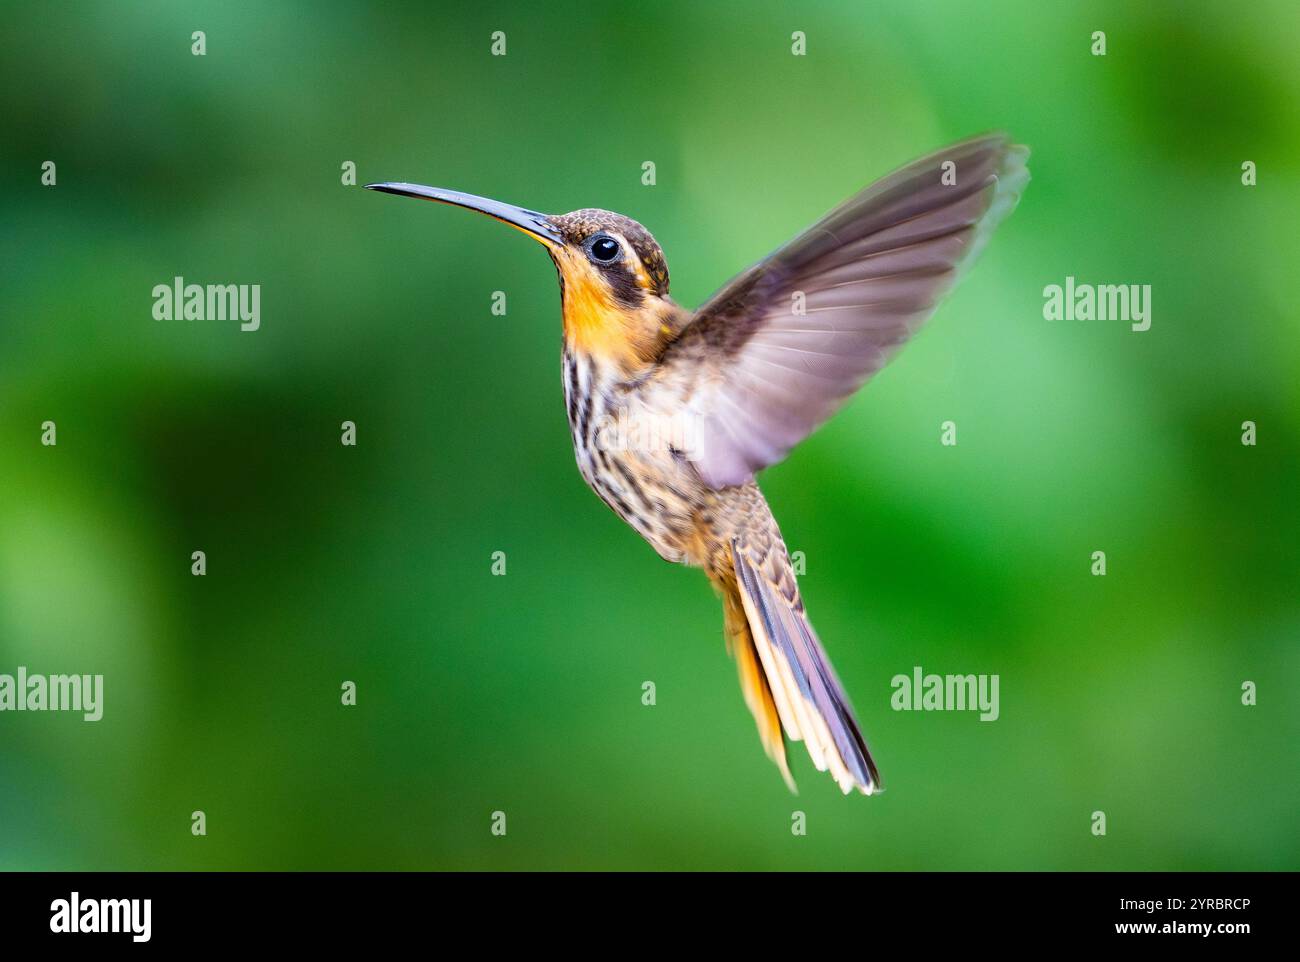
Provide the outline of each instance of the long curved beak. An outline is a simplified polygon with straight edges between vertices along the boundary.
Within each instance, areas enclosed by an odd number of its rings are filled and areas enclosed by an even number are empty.
[[[558,245],[563,243],[563,238],[544,214],[523,208],[471,194],[407,183],[376,183],[364,185],[368,189],[399,195],[430,200],[483,213],[520,230],[547,245]]]

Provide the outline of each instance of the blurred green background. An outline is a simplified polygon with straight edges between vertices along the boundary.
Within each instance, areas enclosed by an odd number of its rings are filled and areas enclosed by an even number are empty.
[[[1300,737],[1300,336],[1294,291],[1300,201],[1300,79],[1293,50],[1300,16],[1294,3],[692,3],[649,4],[9,3],[0,44],[0,253],[0,672],[103,672],[105,717],[0,713],[0,867],[11,869],[1293,869],[1300,866],[1296,743]],[[837,418],[761,479],[791,548],[806,553],[805,599],[873,744],[888,792],[848,799],[794,747],[795,798],[763,755],[722,643],[720,607],[700,573],[665,564],[587,490],[576,473],[562,405],[556,277],[542,250],[488,219],[341,185],[341,164],[355,161],[359,180],[408,180],[472,191],[548,211],[603,206],[642,220],[666,248],[678,301],[691,305],[878,175],[954,139],[1001,127],[1032,148],[1033,184],[980,262],[916,341]],[[1001,719],[890,710],[891,676],[924,670],[1001,675]],[[1133,334],[1125,322],[1045,322],[1042,288],[1065,280],[1153,285],[1151,331]],[[261,284],[262,327],[152,319],[152,289],[180,274],[190,282]],[[959,424],[957,448],[939,445],[940,422]],[[58,422],[58,447],[39,445],[44,420]],[[1107,577],[1089,575],[1093,550],[1108,552]],[[341,421],[357,422],[358,446],[340,446]],[[358,706],[340,706],[342,681],[358,683]],[[193,550],[207,552],[208,576],[190,576]],[[492,811],[507,812],[508,836],[489,834]],[[1258,164],[1258,187],[1241,186],[1242,161]],[[1258,684],[1258,706],[1240,705],[1242,681]],[[490,575],[491,552],[507,552],[508,575]],[[209,835],[192,837],[189,813],[202,809]],[[808,836],[791,835],[792,811],[807,812]],[[494,30],[507,32],[507,56],[489,55]],[[1258,446],[1239,443],[1246,419],[1258,422]],[[40,185],[43,161],[57,163],[57,187]],[[1108,815],[1106,838],[1089,833],[1094,810]],[[807,33],[807,56],[791,56],[792,31]],[[1088,52],[1096,29],[1107,31],[1107,56]],[[508,315],[490,314],[495,290],[508,292]],[[192,31],[206,31],[207,56],[191,55]],[[657,683],[657,706],[640,704],[643,681]],[[641,185],[643,161],[657,164],[657,185]]]

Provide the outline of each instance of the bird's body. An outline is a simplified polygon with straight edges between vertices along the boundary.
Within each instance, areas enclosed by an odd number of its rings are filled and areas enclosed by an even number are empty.
[[[472,196],[405,184],[379,184],[375,188],[481,210],[545,243],[561,281],[564,330],[562,373],[565,403],[579,471],[593,491],[666,560],[702,568],[723,598],[725,636],[765,749],[792,787],[784,740],[804,741],[816,768],[830,771],[843,791],[878,792],[881,783],[850,704],[806,615],[782,535],[753,474],[780,460],[880,367],[931,312],[994,227],[1013,208],[1028,177],[1024,149],[994,134],[953,145],[877,182],[727,285],[695,313],[670,300],[664,254],[643,226],[619,214],[591,209],[549,216]]]
[[[591,489],[665,560],[703,569],[724,601],[724,636],[738,666],[745,699],[757,723],[764,748],[793,788],[781,730],[796,740],[821,717],[803,710],[803,697],[791,671],[776,664],[784,653],[768,650],[768,628],[756,643],[746,606],[747,581],[754,618],[761,620],[760,610],[776,608],[811,634],[786,546],[766,500],[754,480],[714,488],[703,480],[687,455],[693,441],[690,421],[682,417],[702,361],[687,355],[670,364],[608,358],[602,363],[575,341],[574,326],[567,326],[562,366],[566,409],[579,471]],[[844,789],[878,787],[879,779],[845,696],[813,635],[805,655],[812,662],[823,699],[837,715],[841,737],[850,739],[842,749],[831,749],[831,729],[824,724],[807,738],[817,768],[830,769]],[[690,313],[677,307],[677,317],[664,317],[664,327],[675,331],[691,321]],[[775,695],[768,678],[778,678],[779,691]]]

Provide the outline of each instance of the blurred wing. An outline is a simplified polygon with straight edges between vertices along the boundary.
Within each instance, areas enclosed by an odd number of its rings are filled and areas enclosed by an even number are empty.
[[[687,412],[693,435],[688,455],[706,482],[715,488],[744,483],[758,470],[782,459],[790,449],[823,422],[919,328],[998,224],[1014,208],[1028,180],[1027,149],[995,134],[958,143],[913,163],[875,183],[827,215],[814,226],[715,293],[663,355],[660,371],[693,369]]]

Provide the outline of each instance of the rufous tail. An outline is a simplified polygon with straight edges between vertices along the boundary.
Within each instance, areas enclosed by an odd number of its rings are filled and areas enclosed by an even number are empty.
[[[756,721],[762,743],[793,791],[794,783],[788,767],[782,731],[792,741],[803,741],[818,771],[829,770],[845,795],[856,789],[866,795],[881,792],[880,779],[848,699],[806,615],[785,550],[779,541],[750,545],[739,538],[731,543],[732,576],[715,579],[723,595],[727,644],[736,659],[745,700]]]

